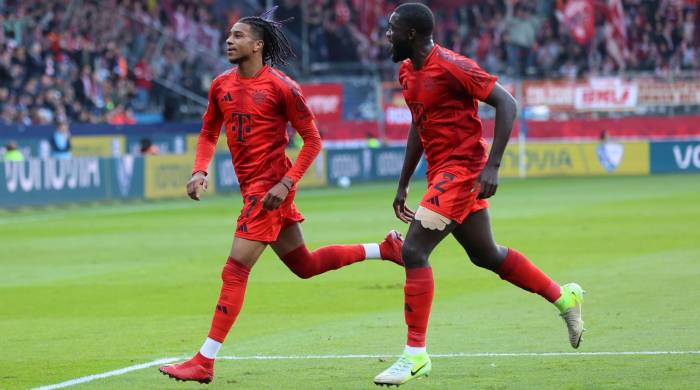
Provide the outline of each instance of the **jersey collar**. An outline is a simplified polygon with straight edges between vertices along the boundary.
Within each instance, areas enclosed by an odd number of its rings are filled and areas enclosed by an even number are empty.
[[[433,48],[431,50],[426,57],[421,68],[420,69],[416,69],[413,63],[411,61],[411,65],[414,71],[420,71],[424,69],[429,63],[431,59],[435,56],[435,54],[439,48],[439,44],[434,44]]]
[[[263,74],[269,69],[269,65],[265,64],[264,64],[262,68],[253,76],[249,78],[245,78],[241,76],[237,68],[236,71],[236,76],[238,80],[247,81],[254,80],[258,78]]]

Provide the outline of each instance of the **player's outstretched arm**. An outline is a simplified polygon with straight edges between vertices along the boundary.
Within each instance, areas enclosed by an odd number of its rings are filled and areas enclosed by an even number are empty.
[[[485,100],[486,103],[494,107],[496,110],[494,137],[487,162],[477,181],[480,187],[479,198],[489,198],[495,194],[498,186],[498,171],[505,149],[510,137],[517,112],[517,103],[513,96],[504,89],[500,84],[496,83],[491,92]]]
[[[406,223],[410,223],[413,219],[415,213],[406,206],[406,202],[409,184],[410,180],[423,153],[423,148],[415,123],[412,122],[409,132],[403,166],[399,181],[396,195],[393,203],[393,207],[397,218]]]

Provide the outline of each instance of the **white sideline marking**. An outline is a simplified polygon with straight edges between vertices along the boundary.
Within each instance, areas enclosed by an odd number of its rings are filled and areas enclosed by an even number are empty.
[[[178,360],[181,358],[164,358],[146,363],[135,365],[119,369],[98,374],[95,374],[78,378],[56,384],[41,386],[31,390],[42,390],[57,389],[72,386],[83,383],[90,382],[94,380],[125,374],[130,372],[147,368],[157,365],[170,363]]]
[[[431,354],[431,358],[490,357],[546,357],[569,356],[628,356],[651,355],[700,355],[700,351],[629,351],[625,352],[603,351],[601,352],[572,352],[494,353],[463,353]],[[116,376],[143,369],[184,359],[187,357],[172,357],[160,359],[107,372],[82,377],[55,384],[38,387],[31,390],[47,390],[63,388],[100,379]],[[347,355],[317,355],[259,356],[223,356],[216,358],[220,360],[293,360],[356,359],[379,358],[394,358],[399,356],[397,355],[345,354]]]

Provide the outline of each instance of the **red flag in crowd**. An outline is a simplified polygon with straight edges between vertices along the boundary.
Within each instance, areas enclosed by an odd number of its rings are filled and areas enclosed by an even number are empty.
[[[565,2],[559,0],[558,5],[557,16],[562,23],[567,26],[576,42],[580,45],[584,45],[590,41],[594,34],[595,28],[594,7],[591,0],[569,0]]]

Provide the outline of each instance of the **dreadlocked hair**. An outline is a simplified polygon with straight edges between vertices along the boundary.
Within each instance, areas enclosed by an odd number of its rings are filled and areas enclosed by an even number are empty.
[[[293,18],[286,19],[282,21],[277,21],[273,19],[274,11],[279,7],[275,6],[259,16],[251,16],[242,18],[238,22],[247,24],[260,36],[264,43],[262,56],[264,62],[272,66],[279,65],[286,65],[288,59],[295,56],[288,39],[282,30],[283,24],[293,19]]]

